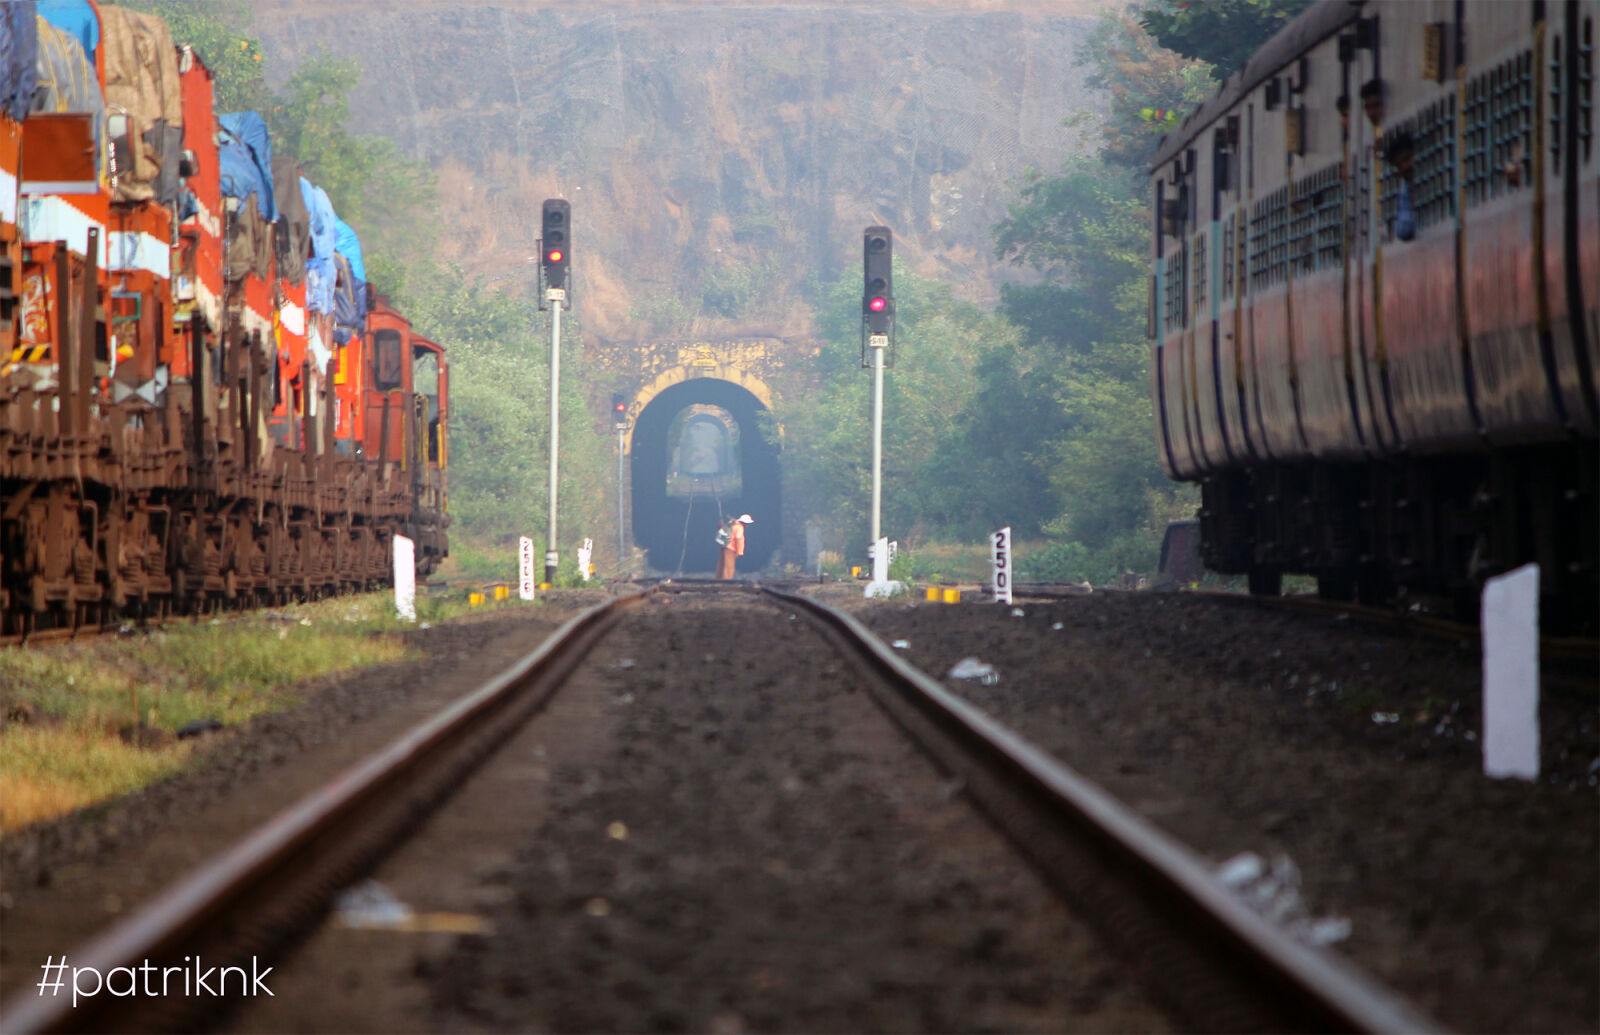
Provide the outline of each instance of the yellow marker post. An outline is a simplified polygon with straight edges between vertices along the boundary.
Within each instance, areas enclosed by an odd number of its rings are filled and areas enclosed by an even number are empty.
[[[485,597],[483,593],[479,592],[470,592],[468,598],[469,602],[469,606],[474,607],[480,606],[484,603]]]
[[[510,594],[510,590],[508,586],[496,586],[494,589],[494,599],[498,601],[507,599]]]
[[[940,587],[934,586],[928,586],[925,591],[925,599],[929,602],[940,602],[942,598],[942,591]]]
[[[952,588],[943,589],[943,602],[949,604],[959,603],[960,599],[960,589]]]

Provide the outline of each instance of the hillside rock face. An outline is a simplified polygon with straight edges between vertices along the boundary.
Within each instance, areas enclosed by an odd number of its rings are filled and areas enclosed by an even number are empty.
[[[1053,171],[1093,129],[1063,122],[1102,103],[1085,91],[1075,53],[1092,20],[1084,16],[921,6],[760,6],[724,5],[580,10],[565,6],[414,3],[283,4],[261,8],[256,21],[273,68],[286,70],[321,47],[360,61],[364,78],[351,98],[355,129],[388,136],[439,172],[447,234],[417,246],[519,290],[531,290],[540,200],[559,195],[572,201],[579,312],[586,332],[615,343],[665,336],[806,338],[811,328],[796,298],[804,280],[858,268],[862,228],[879,222],[894,228],[899,256],[915,271],[948,281],[973,301],[991,300],[1005,271],[994,260],[990,234],[1029,165]]]

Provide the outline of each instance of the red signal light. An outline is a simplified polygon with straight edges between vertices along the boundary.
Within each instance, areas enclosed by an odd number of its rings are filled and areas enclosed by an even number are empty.
[[[869,309],[874,312],[882,312],[886,307],[886,300],[881,297],[872,297],[868,304]]]
[[[547,262],[554,264],[562,261],[563,257],[563,253],[558,249],[553,249],[547,253]]]

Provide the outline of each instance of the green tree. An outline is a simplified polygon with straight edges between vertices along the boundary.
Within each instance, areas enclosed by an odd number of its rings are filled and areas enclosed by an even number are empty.
[[[1157,0],[1137,14],[1139,21],[1159,45],[1177,54],[1211,64],[1218,79],[1226,78],[1241,70],[1252,54],[1295,17],[1310,6],[1311,0],[1186,0]]]
[[[305,176],[326,191],[335,210],[345,222],[362,227],[364,249],[377,250],[398,245],[395,229],[414,230],[420,210],[435,197],[436,183],[429,169],[403,157],[389,138],[349,133],[349,92],[360,82],[361,70],[355,62],[319,52],[299,65],[267,108],[266,115],[276,152],[291,155],[298,161]]]
[[[1148,241],[1144,208],[1130,176],[1087,159],[1074,159],[1054,178],[1032,170],[1023,184],[1019,201],[1009,206],[1007,218],[994,228],[995,257],[1029,267],[1045,278],[1041,284],[1002,286],[1002,312],[1026,331],[1030,340],[1046,342],[1060,349],[1084,353],[1096,343],[1111,340],[1136,340],[1142,333],[1144,298],[1141,286],[1147,262]]]
[[[1102,160],[1144,174],[1159,140],[1185,112],[1193,108],[1215,89],[1210,66],[1163,48],[1135,19],[1125,14],[1105,13],[1080,51],[1080,63],[1090,66],[1085,81],[1106,91],[1110,101],[1108,116],[1103,128]]]
[[[242,0],[120,0],[120,6],[158,15],[167,23],[175,43],[192,47],[213,75],[216,111],[258,110],[267,106],[272,95],[263,78],[260,41],[245,29],[251,19],[249,4]]]
[[[418,265],[410,268],[396,302],[419,333],[447,345],[450,380],[450,460],[452,536],[510,550],[520,534],[544,536],[548,503],[548,338],[544,318],[528,301],[464,276],[460,269]],[[563,547],[586,535],[594,539],[602,554],[615,539],[615,490],[610,437],[597,432],[592,404],[599,390],[585,378],[579,321],[564,313],[562,343],[560,507]]]
[[[883,528],[899,536],[943,532],[957,500],[983,496],[975,471],[946,469],[947,458],[959,453],[960,422],[970,409],[980,357],[988,350],[1016,343],[1016,330],[997,317],[954,297],[949,287],[914,275],[897,263],[895,268],[896,340],[894,366],[885,373],[883,448]],[[865,545],[869,527],[871,375],[861,364],[859,280],[851,273],[819,288],[816,304],[820,334],[826,343],[815,361],[821,389],[786,418],[785,460],[790,491],[803,500],[810,516],[825,520],[846,543]]]

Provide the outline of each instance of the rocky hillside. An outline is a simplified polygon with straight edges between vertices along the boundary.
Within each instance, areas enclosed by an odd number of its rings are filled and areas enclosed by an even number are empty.
[[[387,135],[438,171],[448,235],[417,246],[520,289],[531,288],[539,201],[561,195],[573,204],[580,313],[587,331],[612,342],[681,335],[804,338],[809,329],[795,300],[805,279],[858,266],[862,227],[879,222],[895,228],[899,254],[918,272],[949,281],[974,301],[991,299],[1006,271],[993,261],[990,233],[1027,166],[1055,169],[1093,130],[1075,114],[1101,110],[1100,98],[1086,93],[1074,55],[1098,5],[1094,2],[929,4],[611,4],[305,2],[282,0],[257,6],[257,26],[273,68],[284,69],[321,48],[360,60],[365,73],[351,103],[359,130]]]

